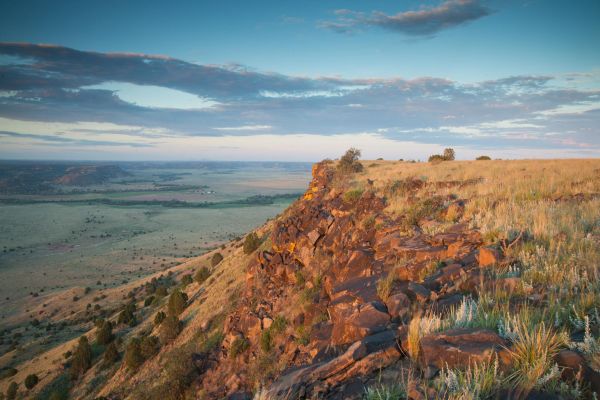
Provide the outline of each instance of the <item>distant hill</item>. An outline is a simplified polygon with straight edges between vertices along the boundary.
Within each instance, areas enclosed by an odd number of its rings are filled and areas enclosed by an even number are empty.
[[[89,166],[82,166],[70,167],[67,169],[65,174],[55,179],[54,183],[61,185],[76,186],[85,186],[101,184],[113,178],[128,176],[130,175],[118,166],[110,165],[93,165]]]
[[[130,176],[130,174],[117,165],[73,164],[7,162],[0,165],[0,194],[41,194],[54,192],[61,186],[87,186],[101,184],[115,178]]]

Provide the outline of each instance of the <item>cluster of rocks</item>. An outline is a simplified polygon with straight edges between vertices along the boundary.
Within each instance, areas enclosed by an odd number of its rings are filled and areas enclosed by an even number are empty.
[[[270,247],[257,253],[247,270],[246,290],[238,308],[226,318],[224,346],[204,375],[203,388],[211,387],[215,396],[244,398],[255,389],[256,369],[265,350],[261,345],[265,331],[271,329],[274,320],[283,316],[288,323],[282,333],[269,338],[273,343],[269,350],[279,368],[261,376],[266,392],[273,398],[361,398],[365,385],[381,376],[381,370],[397,368],[407,357],[407,325],[413,316],[428,310],[442,315],[460,304],[464,297],[482,285],[498,285],[509,292],[519,286],[513,277],[488,282],[485,278],[485,270],[501,262],[501,252],[494,248],[484,246],[480,233],[464,224],[455,224],[435,235],[428,235],[415,226],[407,230],[403,218],[393,219],[384,213],[385,200],[373,190],[365,190],[357,199],[345,200],[343,190],[333,183],[335,171],[324,161],[314,167],[312,181],[306,194],[275,222],[270,238]],[[423,336],[417,362],[426,376],[432,377],[443,367],[465,367],[476,361],[488,360],[495,354],[502,367],[510,365],[509,343],[493,331],[482,329],[455,329]],[[465,207],[461,201],[449,199],[445,211],[459,216]],[[231,347],[235,341],[244,341],[249,348],[239,356],[231,357]],[[410,397],[419,398],[426,394],[414,387]],[[385,291],[377,288],[384,279],[390,283]],[[563,364],[574,363],[572,355],[565,355]]]

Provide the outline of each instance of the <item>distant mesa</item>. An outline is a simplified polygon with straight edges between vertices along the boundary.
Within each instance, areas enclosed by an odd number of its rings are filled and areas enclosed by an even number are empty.
[[[72,163],[68,164],[51,162],[28,162],[6,161],[0,163],[0,193],[7,194],[49,194],[54,193],[62,186],[87,186],[103,184],[112,179],[132,175],[117,165],[101,164],[82,164]]]
[[[54,182],[55,184],[71,186],[86,186],[100,184],[104,183],[110,179],[129,176],[130,174],[117,166],[111,165],[93,165],[91,166],[78,166],[70,167],[66,170],[66,174],[55,179]]]

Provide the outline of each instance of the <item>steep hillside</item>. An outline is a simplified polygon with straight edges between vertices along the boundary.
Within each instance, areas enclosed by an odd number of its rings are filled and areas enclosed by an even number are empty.
[[[548,161],[493,161],[422,163],[374,161],[341,168],[340,163],[324,161],[313,167],[313,179],[306,193],[279,216],[245,238],[182,266],[168,276],[170,282],[144,280],[130,284],[122,307],[106,318],[113,321],[114,344],[95,344],[87,367],[70,381],[68,377],[79,364],[77,352],[64,361],[54,358],[54,373],[28,393],[23,388],[24,377],[36,368],[33,362],[17,367],[19,374],[1,381],[4,391],[11,380],[19,383],[25,396],[60,396],[68,390],[71,398],[149,399],[346,398],[390,399],[411,398],[590,398],[600,390],[599,306],[600,302],[600,160]],[[130,327],[122,317],[127,302],[138,323]],[[102,323],[87,333],[90,343],[98,337]],[[116,348],[120,361],[104,356],[111,345]],[[169,297],[156,295],[158,287],[168,288]],[[62,353],[55,349],[39,357]]]

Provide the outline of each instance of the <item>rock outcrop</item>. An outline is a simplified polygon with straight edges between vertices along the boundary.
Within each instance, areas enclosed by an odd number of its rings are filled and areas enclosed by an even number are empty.
[[[240,392],[250,393],[257,388],[253,384],[258,381],[270,398],[361,398],[365,384],[386,369],[402,363],[406,355],[407,325],[413,316],[428,312],[444,315],[461,304],[465,295],[476,295],[476,288],[484,284],[485,271],[502,263],[502,254],[494,248],[485,246],[479,232],[462,223],[451,224],[433,234],[427,233],[418,226],[436,223],[426,218],[413,225],[403,216],[395,218],[384,212],[387,200],[374,190],[367,189],[349,196],[334,181],[336,172],[326,161],[313,168],[313,179],[307,192],[274,222],[270,235],[247,268],[246,288],[237,308],[225,321],[225,335],[247,339],[250,347],[243,355],[231,358],[228,347],[220,348],[216,367],[204,373],[202,386],[209,389],[211,397],[238,396]],[[496,357],[503,368],[510,364],[509,343],[493,331],[481,329],[457,329],[425,335],[421,342],[419,366],[431,374],[445,367],[461,368]],[[460,215],[464,209],[464,201],[445,197],[440,215]],[[277,319],[288,322],[275,329]],[[232,373],[236,376],[235,385],[230,385]],[[514,289],[519,283],[504,282]],[[258,367],[260,376],[250,376]],[[420,393],[418,388],[413,388],[412,393]]]

